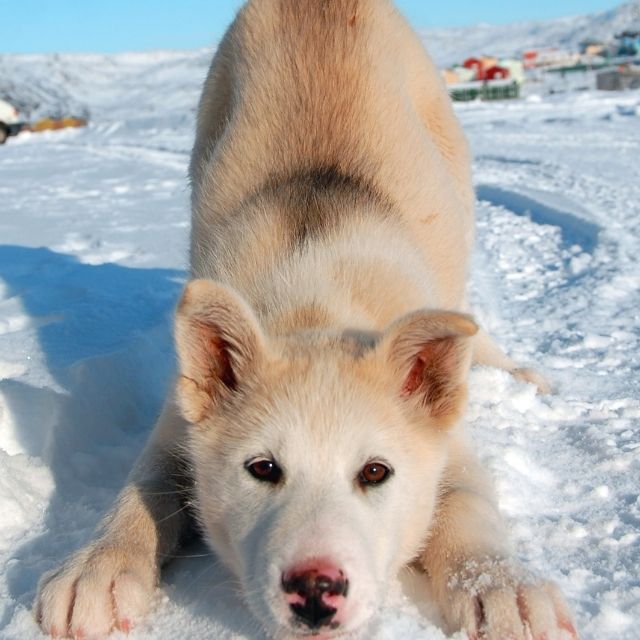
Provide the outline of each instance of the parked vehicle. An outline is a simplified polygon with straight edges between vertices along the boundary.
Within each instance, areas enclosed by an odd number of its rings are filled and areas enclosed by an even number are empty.
[[[14,106],[7,102],[0,99],[0,144],[4,144],[9,136],[16,135],[21,131],[24,125],[20,118],[20,113]]]

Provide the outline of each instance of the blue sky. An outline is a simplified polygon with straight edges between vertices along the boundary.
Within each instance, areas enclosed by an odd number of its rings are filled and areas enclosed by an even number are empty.
[[[211,45],[218,39],[241,4],[239,0],[68,0],[0,0],[4,16],[0,31],[0,53],[18,52],[23,53],[80,51],[87,52],[112,52],[161,48],[190,48]],[[621,0],[538,0],[534,2],[485,0],[481,2],[477,0],[397,0],[397,4],[415,26],[460,26],[479,22],[504,23],[518,20],[543,19],[610,9],[619,4]]]

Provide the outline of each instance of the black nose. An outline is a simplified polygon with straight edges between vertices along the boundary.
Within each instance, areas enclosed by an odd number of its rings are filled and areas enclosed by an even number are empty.
[[[340,571],[338,575],[331,576],[325,575],[314,569],[282,576],[282,587],[285,593],[297,595],[302,602],[290,603],[290,608],[295,615],[297,620],[311,629],[315,629],[325,626],[337,627],[338,623],[332,621],[338,609],[329,603],[346,596],[348,591],[348,581]]]

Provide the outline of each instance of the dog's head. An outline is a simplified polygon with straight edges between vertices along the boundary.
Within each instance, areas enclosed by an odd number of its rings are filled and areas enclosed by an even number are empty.
[[[233,291],[209,281],[194,281],[187,287],[177,312],[176,337],[180,366],[177,400],[186,419],[193,424],[189,446],[196,482],[196,511],[211,546],[240,578],[248,604],[267,632],[277,637],[322,636],[347,633],[359,628],[382,603],[387,582],[420,551],[432,518],[442,470],[446,460],[448,428],[458,420],[466,402],[465,380],[470,358],[469,338],[477,328],[468,316],[446,312],[416,312],[400,319],[381,334],[347,332],[302,332],[287,336],[267,336],[249,306]]]

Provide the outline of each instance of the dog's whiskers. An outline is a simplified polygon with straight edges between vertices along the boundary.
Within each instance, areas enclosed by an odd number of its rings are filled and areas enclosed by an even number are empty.
[[[189,508],[191,506],[190,503],[186,503],[178,509],[177,510],[158,520],[157,519],[157,524],[161,523],[175,516]]]
[[[198,558],[211,557],[215,557],[215,553],[214,555],[213,552],[198,554],[164,554],[164,558],[177,559]]]

